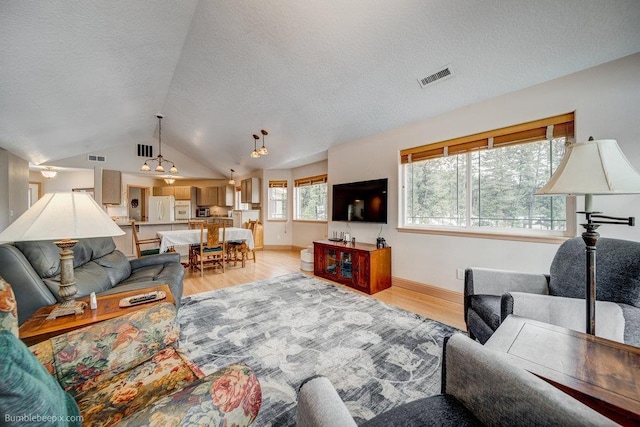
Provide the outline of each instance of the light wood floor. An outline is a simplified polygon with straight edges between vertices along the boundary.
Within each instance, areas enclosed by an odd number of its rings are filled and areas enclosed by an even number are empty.
[[[204,277],[200,277],[200,271],[193,272],[186,270],[184,282],[184,296],[265,279],[296,272],[304,272],[300,268],[300,251],[276,250],[257,251],[257,262],[248,261],[245,268],[231,266],[227,267],[224,274],[218,269],[204,269]],[[392,288],[376,293],[372,297],[384,302],[441,322],[460,329],[465,329],[462,305],[413,291],[397,287]]]

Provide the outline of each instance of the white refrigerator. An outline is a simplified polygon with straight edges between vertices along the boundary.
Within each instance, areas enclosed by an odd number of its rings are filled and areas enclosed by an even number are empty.
[[[250,220],[254,221],[260,219],[260,210],[234,210],[232,214],[233,222],[233,227],[244,228],[245,223]]]
[[[148,222],[171,222],[175,220],[174,212],[175,206],[175,200],[174,196],[150,196],[148,209],[149,213]]]

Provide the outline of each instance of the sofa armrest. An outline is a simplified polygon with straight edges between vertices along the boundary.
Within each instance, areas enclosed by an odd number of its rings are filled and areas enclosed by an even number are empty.
[[[153,357],[156,353],[179,339],[179,330],[176,320],[176,307],[170,303],[162,303],[52,338],[51,342],[56,375],[63,388],[73,395],[76,399],[99,383],[107,381],[119,373],[126,371]]]
[[[502,270],[472,267],[465,270],[465,285],[464,290],[465,296],[480,294],[499,296],[506,292],[514,291],[517,292],[526,292],[540,294],[548,294],[548,277],[543,274],[526,273]]]
[[[334,426],[355,427],[356,423],[351,416],[346,407],[331,383],[326,377],[319,376],[305,380],[299,388],[297,408],[297,426],[302,427],[330,427]]]
[[[132,270],[140,268],[147,266],[168,263],[180,263],[180,254],[176,252],[170,253],[164,253],[155,255],[151,255],[136,259],[130,260]]]
[[[504,321],[508,315],[512,314],[578,331],[585,332],[586,320],[586,303],[584,299],[568,298],[564,297],[516,292],[509,292],[501,296],[501,320]],[[620,342],[624,342],[625,322],[622,308],[616,303],[605,301],[596,301],[596,330],[598,336]]]
[[[562,391],[513,363],[507,354],[488,348],[461,334],[455,334],[446,342],[443,376],[443,391],[455,397],[485,425],[540,425],[593,426],[616,425],[615,423]]]

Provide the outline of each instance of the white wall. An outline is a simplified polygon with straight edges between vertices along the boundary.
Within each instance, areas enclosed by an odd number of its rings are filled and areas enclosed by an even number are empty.
[[[640,127],[637,122],[640,115],[640,53],[628,57],[542,84],[447,113],[436,118],[428,119],[341,145],[329,149],[328,170],[330,184],[389,177],[389,211],[388,224],[382,227],[382,235],[392,247],[393,276],[461,292],[464,283],[456,278],[455,269],[476,266],[535,272],[547,272],[558,245],[550,244],[398,232],[399,174],[399,150],[574,111],[576,112],[576,138],[580,142],[592,135],[597,139],[615,138],[635,168],[640,170]],[[640,196],[594,196],[594,208],[612,216],[640,216]],[[640,228],[606,224],[599,229],[600,235],[640,241]],[[350,232],[360,241],[373,243],[380,230],[379,225],[353,224]],[[329,223],[329,231],[346,231],[344,223]],[[582,201],[578,199],[578,208],[582,208]],[[426,96],[424,102],[432,102]]]
[[[5,229],[9,225],[28,209],[28,179],[29,173],[27,161],[5,150],[0,148],[0,231]]]

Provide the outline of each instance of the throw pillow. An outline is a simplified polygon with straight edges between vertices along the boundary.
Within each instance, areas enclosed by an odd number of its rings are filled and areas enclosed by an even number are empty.
[[[0,330],[6,330],[12,332],[17,338],[18,332],[17,306],[16,303],[15,296],[9,283],[8,283],[0,276]]]
[[[81,426],[81,417],[77,404],[69,394],[64,392],[61,387],[20,340],[9,331],[0,331],[0,390],[0,413],[4,418],[0,420],[0,424],[9,426],[28,425]]]

